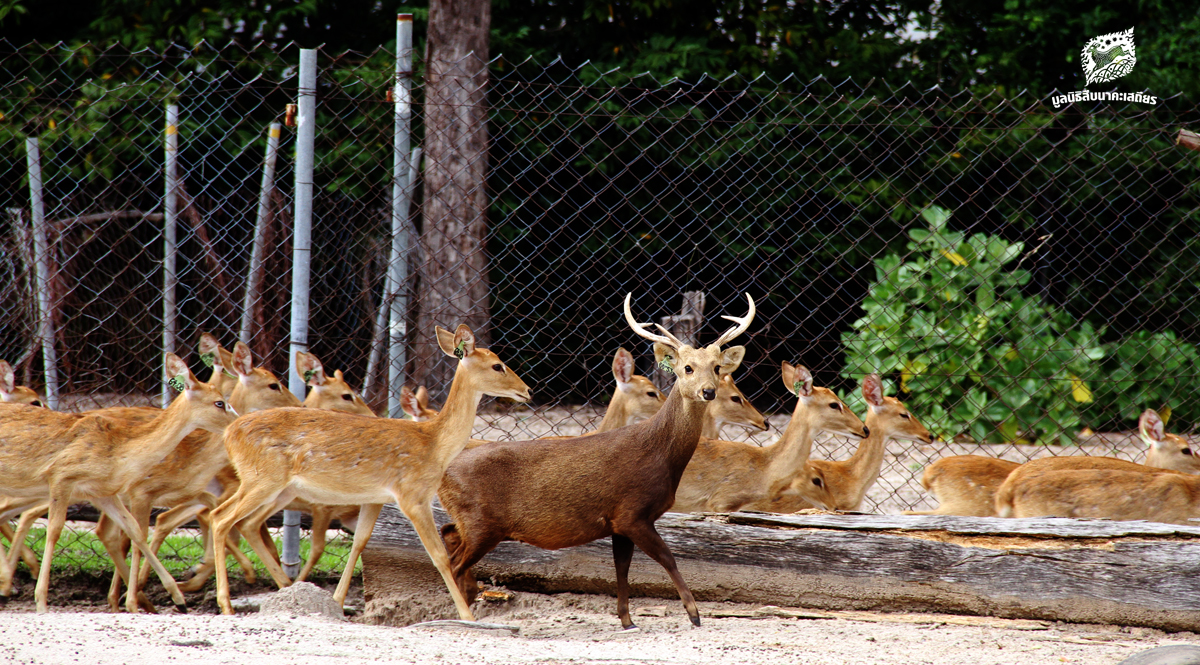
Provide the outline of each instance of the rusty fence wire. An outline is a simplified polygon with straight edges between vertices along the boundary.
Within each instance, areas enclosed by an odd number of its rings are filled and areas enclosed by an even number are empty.
[[[651,350],[624,325],[620,301],[631,291],[638,320],[685,320],[702,343],[724,329],[720,314],[742,314],[746,292],[759,301],[737,385],[773,426],[765,433],[726,426],[724,438],[767,444],[779,436],[796,401],[780,380],[780,362],[801,363],[863,414],[858,382],[875,371],[936,437],[934,443],[891,442],[863,510],[891,513],[934,505],[918,483],[924,465],[949,454],[982,454],[1021,461],[1046,454],[1108,454],[1140,460],[1145,446],[1132,432],[1143,409],[1158,410],[1171,431],[1191,436],[1200,418],[1195,367],[1200,360],[1200,154],[1176,144],[1179,129],[1200,127],[1200,106],[1180,96],[1159,96],[1156,104],[1090,101],[1055,108],[1048,97],[983,95],[861,81],[709,79],[687,82],[566,64],[507,61],[448,63],[464,78],[487,74],[483,149],[469,160],[443,163],[427,149],[456,129],[438,117],[471,117],[453,101],[426,100],[426,62],[415,63],[412,146],[427,148],[413,193],[411,267],[400,289],[408,297],[406,377],[430,388],[435,408],[447,391],[447,367],[424,328],[467,321],[534,389],[534,404],[484,403],[475,436],[518,439],[594,428],[613,389],[612,356],[620,345],[633,350],[641,374],[654,375]],[[101,47],[0,43],[0,189],[6,216],[0,255],[0,357],[14,364],[19,382],[44,390],[46,379],[38,324],[51,322],[63,409],[155,403],[161,372],[165,106],[179,107],[178,349],[200,371],[194,341],[206,330],[230,347],[238,337],[269,124],[285,121],[296,98],[298,47],[204,45],[155,53]],[[380,320],[391,241],[394,54],[382,49],[373,53],[319,53],[310,347],[329,370],[340,369],[380,413],[388,402],[387,363],[370,363],[390,332]],[[294,129],[284,127],[264,240],[263,287],[250,315],[255,360],[282,376],[288,369]],[[39,141],[48,247],[48,312],[39,311],[26,146],[29,136]],[[477,237],[452,262],[434,234],[453,227]],[[858,443],[823,436],[813,457],[848,459]],[[428,202],[423,185],[438,172],[447,184]],[[703,309],[681,312],[685,292],[702,294]]]

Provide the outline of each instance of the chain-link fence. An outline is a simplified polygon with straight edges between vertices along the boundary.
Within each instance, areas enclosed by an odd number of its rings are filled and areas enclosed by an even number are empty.
[[[411,224],[420,241],[409,260],[407,375],[440,397],[447,388],[427,328],[467,321],[534,389],[534,405],[485,404],[475,436],[518,439],[594,428],[613,387],[610,361],[619,345],[634,349],[642,374],[653,372],[650,348],[624,325],[619,302],[630,291],[639,321],[679,314],[683,291],[704,292],[708,310],[695,320],[701,342],[719,334],[721,313],[742,314],[746,292],[758,300],[758,317],[744,339],[748,357],[734,378],[752,402],[771,416],[774,432],[744,437],[766,444],[786,422],[795,400],[780,382],[780,361],[801,362],[861,414],[858,381],[876,371],[938,439],[933,445],[893,442],[863,509],[890,512],[931,505],[919,484],[922,467],[938,457],[966,452],[1021,460],[1044,454],[1111,454],[1140,460],[1142,443],[1128,433],[1145,407],[1161,411],[1171,431],[1189,434],[1200,420],[1196,391],[1200,155],[1175,145],[1179,128],[1200,126],[1200,107],[1160,90],[1157,103],[1089,102],[1054,108],[1049,98],[958,93],[827,79],[666,81],[563,64],[511,63],[500,57],[487,64],[485,148],[472,161],[449,163],[428,150],[413,197]],[[49,308],[66,409],[154,402],[160,374],[164,104],[179,106],[179,330],[184,341],[208,330],[230,345],[237,339],[269,123],[281,120],[296,96],[297,48],[198,47],[161,53],[1,44],[0,185],[8,218],[0,261],[0,356],[14,363],[20,383],[43,385],[24,139],[39,137],[50,257]],[[391,244],[393,55],[320,52],[309,345],[329,370],[341,368],[379,412],[387,403],[386,363],[370,365],[391,327],[379,317]],[[264,246],[264,285],[252,316],[255,359],[282,376],[287,369],[293,135],[285,128]],[[436,117],[419,61],[414,76],[413,146],[463,129]],[[819,440],[813,457],[847,459],[857,444],[831,437]],[[457,204],[427,200],[424,183],[441,169],[439,192],[458,192]],[[454,63],[463,79],[476,75],[483,62]],[[462,227],[452,243],[432,237],[454,223]],[[434,311],[430,293],[452,306]],[[470,206],[482,199],[487,220]]]

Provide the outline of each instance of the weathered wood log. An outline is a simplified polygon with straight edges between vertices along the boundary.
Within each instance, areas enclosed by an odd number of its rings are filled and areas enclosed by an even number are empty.
[[[1050,518],[1021,520],[940,516],[818,515],[776,515],[737,513],[727,516],[666,514],[656,525],[676,557],[681,571],[697,598],[839,610],[934,612],[1146,626],[1175,631],[1200,629],[1200,528],[1140,522],[1114,522]],[[363,559],[367,613],[380,622],[407,623],[454,613],[448,595],[408,521],[390,506],[382,514]],[[518,543],[503,543],[475,567],[477,577],[516,590],[616,594],[610,541],[606,539],[562,551],[546,551]],[[676,591],[660,567],[642,554],[635,557],[629,578],[635,595],[676,599]],[[426,590],[426,598],[440,587],[445,604],[434,608],[415,591]],[[436,511],[439,524],[446,520],[445,512]]]

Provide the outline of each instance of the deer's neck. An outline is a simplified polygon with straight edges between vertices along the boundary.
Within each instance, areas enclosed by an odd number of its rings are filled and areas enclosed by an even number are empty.
[[[865,422],[870,432],[869,436],[861,440],[859,445],[855,452],[845,463],[851,474],[855,496],[860,502],[867,489],[874,483],[878,476],[882,465],[888,433],[883,425],[874,418],[874,414],[868,406],[867,418]]]
[[[152,419],[120,428],[125,434],[123,440],[117,440],[114,455],[119,455],[128,463],[121,466],[129,478],[141,478],[151,468],[173,451],[185,437],[197,428],[193,415],[193,407],[184,395],[180,395],[164,410],[159,413]]]
[[[596,432],[604,432],[619,428],[628,425],[628,414],[627,401],[619,387],[614,393],[603,418]]]
[[[478,407],[483,395],[471,385],[463,365],[459,362],[445,402],[438,416],[429,420],[426,424],[433,430],[433,440],[432,453],[447,466],[465,448],[473,427]]]
[[[720,438],[720,430],[723,423],[714,417],[709,413],[706,412],[703,425],[701,436],[705,438],[718,439]]]
[[[647,421],[647,435],[643,440],[650,446],[665,456],[673,475],[673,482],[676,487],[698,444],[703,428],[704,418],[709,402],[689,399],[682,396],[676,382],[661,409],[651,420]]]
[[[801,408],[797,408],[778,442],[764,450],[769,460],[767,471],[772,496],[790,482],[796,471],[806,463],[810,456],[813,440],[813,428]]]

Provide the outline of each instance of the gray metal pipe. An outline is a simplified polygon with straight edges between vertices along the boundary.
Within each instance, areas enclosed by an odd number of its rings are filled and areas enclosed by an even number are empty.
[[[176,265],[177,249],[177,236],[176,232],[178,191],[177,162],[178,134],[178,105],[170,104],[166,107],[165,152],[164,230],[163,287],[163,353],[174,352],[177,344],[177,314],[176,287],[178,278]],[[164,378],[161,391],[161,405],[165,410],[173,399],[164,365]]]
[[[412,36],[413,26],[411,14],[398,14],[396,28],[397,52],[395,66],[392,217],[392,241],[387,282],[386,297],[391,301],[388,331],[389,342],[388,379],[388,416],[394,418],[403,418],[400,395],[405,379],[408,298],[407,293],[408,257],[411,244],[408,219],[411,200],[410,175],[412,168],[409,146],[410,142],[412,56]]]
[[[278,149],[282,125],[278,123],[271,123],[269,127],[256,224],[247,276],[239,338],[245,344],[250,344],[253,327],[253,309],[261,294],[262,278],[261,272],[264,259],[264,248],[270,205],[271,194],[273,190]]]
[[[53,318],[48,233],[44,207],[42,171],[40,165],[39,138],[27,137],[26,141],[28,170],[34,244],[37,300],[38,304],[38,335],[42,346],[46,392],[46,406],[52,410],[57,410],[59,405],[59,387]]]
[[[312,206],[314,187],[315,124],[317,51],[312,49],[300,49],[299,87],[294,188],[295,195],[294,211],[291,324],[289,363],[289,389],[298,396],[305,395],[305,379],[296,372],[294,360],[297,352],[308,350],[309,294],[311,251]],[[299,513],[285,510],[281,561],[286,574],[293,578],[298,574],[301,562],[299,555]]]

